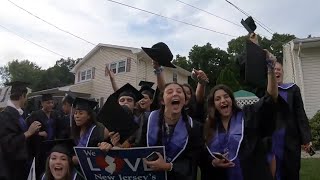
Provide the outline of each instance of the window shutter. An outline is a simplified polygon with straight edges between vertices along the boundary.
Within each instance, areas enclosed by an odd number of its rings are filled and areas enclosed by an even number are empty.
[[[106,64],[105,69],[105,76],[108,76],[107,69],[109,69],[109,64]]]
[[[131,58],[128,57],[127,60],[126,68],[126,72],[130,72],[131,68]]]
[[[78,78],[77,82],[81,81],[80,80],[80,71],[78,71]]]
[[[92,70],[92,79],[95,79],[95,67],[93,67]]]

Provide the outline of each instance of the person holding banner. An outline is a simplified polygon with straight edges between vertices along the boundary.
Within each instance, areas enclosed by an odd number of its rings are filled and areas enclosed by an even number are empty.
[[[168,171],[168,180],[179,179],[189,180],[197,178],[193,175],[197,173],[197,163],[201,149],[204,145],[201,130],[201,125],[197,121],[193,121],[191,117],[188,116],[184,108],[186,100],[186,95],[182,86],[177,83],[170,83],[165,85],[164,91],[161,94],[161,106],[160,110],[153,111],[150,115],[147,124],[146,142],[144,142],[146,146],[165,146],[166,159],[159,153],[157,153],[158,157],[153,161],[145,161],[150,168],[156,171]]]
[[[105,141],[109,136],[109,132],[107,128],[102,124],[96,121],[96,116],[94,110],[97,104],[97,102],[77,97],[73,103],[73,105],[75,108],[74,119],[72,122],[72,136],[74,140],[77,147],[97,147],[99,146],[101,142]],[[80,165],[76,156],[73,156],[72,160],[75,165]]]
[[[205,133],[207,149],[210,155],[208,169],[203,177],[207,179],[245,180],[250,179],[269,180],[273,179],[266,160],[266,156],[267,152],[270,147],[271,134],[274,129],[274,119],[275,109],[277,105],[278,91],[275,75],[273,70],[274,68],[275,60],[268,51],[266,54],[262,49],[261,54],[265,54],[262,59],[255,59],[256,61],[263,60],[268,67],[267,84],[267,92],[257,103],[246,106],[241,110],[237,105],[232,90],[228,87],[224,85],[216,85],[211,91],[208,98],[208,118],[205,127]]]

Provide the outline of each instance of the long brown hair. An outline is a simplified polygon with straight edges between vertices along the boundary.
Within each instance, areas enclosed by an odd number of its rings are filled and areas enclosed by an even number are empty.
[[[217,123],[216,123],[218,118],[220,118],[220,114],[216,109],[214,101],[214,96],[216,91],[221,90],[225,91],[228,94],[232,101],[232,112],[234,113],[238,111],[240,111],[240,109],[237,104],[234,96],[232,91],[228,86],[221,84],[219,84],[212,88],[209,94],[207,102],[207,109],[208,113],[204,128],[204,134],[207,144],[212,139],[214,134],[216,130]]]
[[[46,180],[54,180],[54,178],[50,170],[49,164],[50,158],[50,154],[46,161],[46,169],[45,174]],[[69,167],[68,169],[66,177],[65,175],[65,180],[70,180],[72,179],[72,175],[73,163],[71,158],[69,156],[68,159],[68,163]]]
[[[162,140],[163,134],[162,129],[164,125],[164,114],[165,106],[161,104],[159,116],[159,125],[160,129],[158,133],[158,140],[157,145],[164,145],[162,144]],[[185,108],[184,106],[181,110],[181,113],[183,121],[185,122],[188,133],[188,135],[190,134],[191,130],[191,126],[188,119],[188,116],[185,110]],[[178,83],[174,82],[170,83],[168,83],[166,84],[164,89],[168,86],[172,84],[176,84],[180,86],[181,87],[186,99],[186,94],[184,90],[182,85]],[[159,99],[162,100],[163,100],[164,91],[162,91],[159,95]]]

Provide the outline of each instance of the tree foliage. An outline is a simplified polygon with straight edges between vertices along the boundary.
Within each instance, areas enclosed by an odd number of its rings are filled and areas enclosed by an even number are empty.
[[[312,137],[313,146],[317,149],[320,149],[320,111],[318,111],[310,121],[310,125],[311,129]]]

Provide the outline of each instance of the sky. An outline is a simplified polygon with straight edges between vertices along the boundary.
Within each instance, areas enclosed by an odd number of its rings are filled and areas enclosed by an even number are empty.
[[[165,42],[170,48],[174,55],[179,54],[187,57],[192,46],[197,45],[202,46],[209,42],[213,46],[226,50],[230,40],[238,36],[247,35],[245,29],[198,10],[192,8],[175,0],[114,0],[116,1],[199,26],[232,35],[228,36],[201,29],[166,19],[104,0],[0,0],[0,67],[15,59],[23,60],[27,59],[35,63],[44,69],[54,65],[57,60],[64,57],[79,58],[83,57],[95,46],[78,39],[51,26],[13,5],[11,1],[41,18],[61,28],[95,44],[101,43],[133,47],[148,47],[158,42]],[[314,37],[320,37],[320,10],[320,0],[306,0],[302,1],[296,0],[229,0],[270,28],[273,32],[293,34],[300,38],[305,38],[310,34]],[[187,3],[239,24],[246,16],[233,7],[224,0],[180,0]],[[256,33],[270,38],[271,34],[258,26]],[[31,41],[59,54],[55,54],[28,42]],[[4,27],[24,38],[19,37],[3,28]]]

